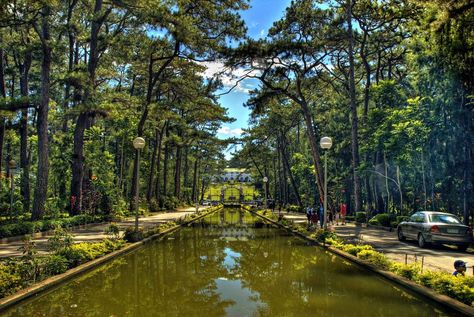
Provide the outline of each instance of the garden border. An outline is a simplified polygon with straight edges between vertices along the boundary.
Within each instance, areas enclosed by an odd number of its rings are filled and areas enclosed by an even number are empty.
[[[421,285],[388,271],[382,270],[373,265],[354,256],[348,253],[330,246],[321,243],[316,240],[286,226],[254,211],[244,208],[246,210],[277,226],[286,230],[329,251],[342,257],[366,269],[375,273],[407,290],[417,294],[426,299],[443,307],[451,312],[464,315],[462,316],[474,316],[474,308],[445,295],[440,294],[431,289]]]
[[[0,313],[24,300],[25,300],[62,284],[81,274],[91,270],[105,263],[122,255],[126,254],[143,246],[150,242],[167,235],[181,228],[197,221],[223,208],[224,206],[220,205],[214,208],[205,209],[205,212],[197,217],[159,233],[157,233],[140,241],[127,245],[120,249],[93,260],[87,262],[69,270],[64,273],[50,277],[40,282],[19,291],[9,296],[0,299]]]

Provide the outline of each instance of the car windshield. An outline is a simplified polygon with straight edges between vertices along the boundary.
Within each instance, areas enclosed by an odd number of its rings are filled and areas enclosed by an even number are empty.
[[[428,217],[430,217],[430,222],[434,222],[450,224],[460,224],[460,221],[455,217],[451,215],[441,214],[432,214]]]

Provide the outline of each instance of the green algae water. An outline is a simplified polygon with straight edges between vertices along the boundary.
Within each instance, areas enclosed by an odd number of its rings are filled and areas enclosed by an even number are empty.
[[[133,316],[203,316],[207,317],[220,316],[317,316],[364,316],[422,317],[449,316],[445,312],[395,286],[379,277],[317,247],[307,245],[305,241],[289,235],[284,231],[263,224],[246,211],[224,209],[161,240],[150,243],[136,251],[121,257],[54,289],[10,309],[0,316],[104,316],[108,317]]]

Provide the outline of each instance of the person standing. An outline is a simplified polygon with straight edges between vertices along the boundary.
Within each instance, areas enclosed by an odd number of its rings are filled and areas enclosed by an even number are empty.
[[[345,220],[347,211],[347,207],[345,203],[341,203],[340,206],[339,211],[341,219],[342,226],[343,225],[345,225]]]
[[[310,225],[312,211],[310,206],[309,206],[307,207],[306,208],[306,213],[308,225]]]
[[[324,222],[328,219],[324,219],[324,208],[322,203],[320,203],[319,211],[319,215],[320,225],[322,229],[324,226]]]

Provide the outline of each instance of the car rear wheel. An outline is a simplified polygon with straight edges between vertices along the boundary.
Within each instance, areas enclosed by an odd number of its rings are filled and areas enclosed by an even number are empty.
[[[419,233],[418,236],[418,243],[419,247],[423,248],[427,247],[428,244],[427,243],[422,233]]]
[[[399,228],[397,232],[399,242],[400,241],[405,241],[406,239],[406,237],[404,236],[401,228]]]

